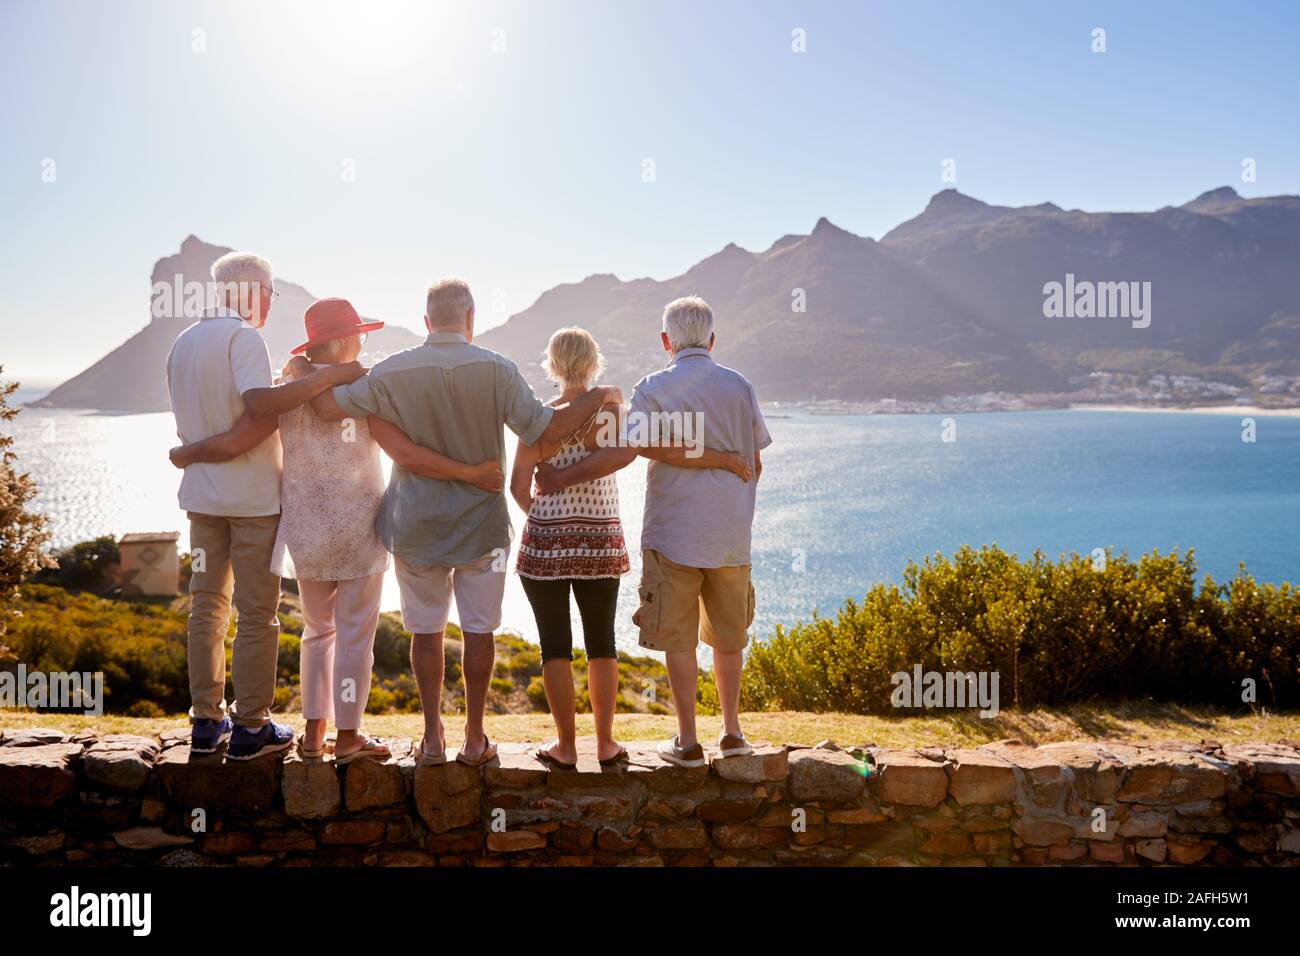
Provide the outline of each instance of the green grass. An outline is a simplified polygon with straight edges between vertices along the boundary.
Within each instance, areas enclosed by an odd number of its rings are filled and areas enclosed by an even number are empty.
[[[761,712],[743,714],[742,725],[752,742],[812,744],[828,738],[843,746],[872,744],[886,747],[973,746],[1013,736],[1030,743],[1110,739],[1138,743],[1175,742],[1273,742],[1283,739],[1300,739],[1300,714],[1243,713],[1229,714],[1205,708],[1119,703],[1022,712],[1004,711],[988,721],[973,714],[897,718],[829,713]],[[177,714],[162,718],[103,717],[12,711],[0,713],[0,729],[47,727],[70,733],[89,728],[99,733],[152,734],[163,728],[185,725],[185,716]],[[546,713],[488,715],[487,733],[498,741],[538,742],[554,736],[553,724]],[[677,730],[674,717],[642,714],[620,714],[615,717],[615,733],[621,740],[653,740],[669,736]],[[385,737],[414,737],[422,732],[422,720],[414,714],[367,715],[364,730]],[[721,730],[721,719],[704,715],[698,719],[701,739],[713,740]],[[461,720],[455,715],[445,716],[449,746],[457,746],[463,738]],[[594,733],[591,715],[578,715],[578,734],[586,736]],[[300,713],[277,714],[276,719],[302,728]]]

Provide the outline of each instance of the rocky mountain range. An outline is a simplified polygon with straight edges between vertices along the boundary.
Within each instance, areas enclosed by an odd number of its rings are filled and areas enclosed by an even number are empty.
[[[537,386],[543,386],[538,357],[552,331],[567,324],[587,327],[600,341],[609,365],[608,380],[626,387],[665,361],[657,341],[663,304],[680,295],[701,294],[715,308],[718,360],[745,371],[764,400],[924,400],[989,393],[1068,395],[1085,389],[1100,375],[1132,383],[1172,375],[1218,381],[1247,394],[1264,383],[1300,384],[1300,196],[1244,199],[1225,186],[1182,205],[1149,212],[1092,213],[1045,204],[1022,207],[992,206],[951,189],[935,194],[923,212],[876,240],[852,234],[822,218],[807,235],[787,235],[757,253],[731,244],[674,278],[621,280],[606,273],[556,287],[477,341],[514,359]],[[166,410],[161,370],[168,347],[186,321],[156,319],[122,346],[47,396],[46,404],[126,410]],[[1111,293],[1147,290],[1148,325],[1101,308],[1047,316],[1044,305],[1049,282],[1074,290],[1095,286],[1099,304]],[[283,355],[299,336],[302,312],[313,299],[302,287],[276,280],[280,293],[267,334],[273,356]],[[179,271],[202,280],[211,261],[226,250],[188,238],[179,253],[155,265],[155,282]],[[391,327],[369,340],[372,357],[418,342],[413,332]]]
[[[110,353],[33,404],[58,407],[87,408],[116,413],[170,411],[165,378],[166,358],[176,337],[195,320],[169,307]],[[303,312],[318,298],[301,286],[277,277],[274,285],[279,296],[273,302],[271,316],[263,331],[273,362],[282,361],[292,348],[303,342]],[[189,283],[208,283],[212,262],[232,249],[209,244],[191,235],[184,240],[178,253],[158,260],[150,276],[151,289],[184,287]],[[364,360],[371,363],[384,355],[419,343],[422,339],[406,328],[389,326],[368,335]],[[170,296],[169,304],[181,296]],[[161,293],[154,293],[151,305]]]

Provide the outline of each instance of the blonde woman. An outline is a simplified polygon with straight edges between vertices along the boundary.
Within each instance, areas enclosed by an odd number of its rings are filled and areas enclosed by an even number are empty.
[[[546,697],[556,725],[558,739],[538,749],[539,760],[562,770],[576,767],[575,690],[572,671],[571,592],[579,608],[588,665],[588,690],[596,727],[597,757],[603,767],[613,766],[626,759],[626,751],[612,736],[619,680],[614,627],[620,578],[630,568],[619,512],[615,471],[548,493],[533,494],[534,473],[541,464],[560,470],[585,459],[597,448],[597,437],[610,431],[601,425],[625,414],[622,405],[605,405],[577,430],[556,442],[518,443],[511,478],[511,494],[527,516],[518,552],[517,570],[536,619],[540,639]],[[542,359],[546,374],[562,390],[551,404],[570,403],[593,387],[603,369],[603,359],[595,339],[582,328],[563,328],[552,335]],[[684,467],[725,468],[749,480],[749,465],[738,456],[706,449],[690,458],[683,448],[655,449],[655,457]]]

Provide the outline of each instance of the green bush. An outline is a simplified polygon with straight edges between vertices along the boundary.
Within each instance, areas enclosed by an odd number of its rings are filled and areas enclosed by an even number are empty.
[[[530,679],[526,692],[529,699],[535,710],[543,712],[549,712],[549,704],[547,700],[544,683],[541,676],[535,676]]]
[[[392,612],[385,612],[380,615],[374,645],[374,666],[377,671],[389,673],[409,670],[410,650],[412,635],[402,627],[399,615]]]
[[[498,678],[490,678],[489,686],[491,691],[508,696],[514,693],[515,689],[514,683],[508,679]]]
[[[56,566],[37,572],[34,581],[75,589],[95,590],[105,584],[104,574],[108,568],[120,563],[119,547],[115,536],[107,535],[92,540],[81,542],[59,551],[54,555]]]
[[[902,585],[875,585],[860,602],[848,600],[833,619],[817,618],[782,629],[751,648],[742,677],[743,708],[893,714],[891,675],[921,666],[924,671],[999,672],[1002,707],[1053,706],[1093,699],[1144,699],[1241,706],[1242,679],[1255,679],[1260,703],[1290,707],[1300,705],[1300,593],[1288,585],[1258,585],[1242,569],[1227,587],[1206,578],[1198,589],[1193,553],[1145,554],[1135,560],[1109,554],[1102,569],[1077,554],[1052,562],[1038,552],[1024,562],[992,545],[976,550],[965,546],[950,558],[939,555],[907,566]]]
[[[18,606],[22,613],[9,628],[7,639],[17,660],[24,662],[30,670],[104,672],[105,710],[121,714],[140,701],[151,702],[169,712],[184,711],[189,705],[185,615],[157,606],[109,600],[86,592],[75,594],[58,587],[33,583],[25,586]]]

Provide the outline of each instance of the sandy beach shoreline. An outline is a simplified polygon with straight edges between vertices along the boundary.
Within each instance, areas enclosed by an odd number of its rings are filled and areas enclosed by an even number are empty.
[[[1300,417],[1300,407],[1276,408],[1267,408],[1251,405],[1215,405],[1179,407],[1124,404],[1073,404],[1067,407],[1072,411],[1141,412],[1203,414],[1238,415],[1245,417],[1265,416],[1288,417]]]

